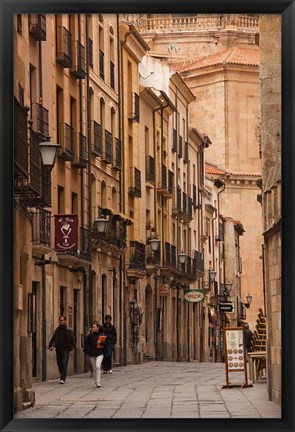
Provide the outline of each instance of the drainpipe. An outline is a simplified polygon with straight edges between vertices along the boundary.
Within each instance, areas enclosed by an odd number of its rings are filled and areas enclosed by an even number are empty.
[[[155,282],[154,305],[154,348],[155,358],[157,361],[159,356],[158,349],[158,280],[155,276]],[[155,123],[156,113],[161,109],[161,105],[153,110],[153,145],[155,165],[155,174],[154,197],[154,223],[156,226],[157,216],[157,198],[156,189],[157,185],[156,166],[156,121]],[[164,244],[162,244],[162,250],[164,250]]]
[[[119,172],[119,193],[120,199],[119,206],[119,210],[125,214],[125,200],[123,184],[124,174],[124,147],[122,129],[122,117],[123,113],[121,101],[121,78],[120,69],[121,61],[120,40],[119,33],[120,29],[119,18],[119,14],[116,15],[117,29],[117,71],[118,93],[118,100],[119,114],[118,118],[119,140],[121,143],[121,158],[122,168]],[[123,355],[123,348],[127,344],[125,343],[126,337],[124,334],[124,327],[123,323],[125,314],[125,303],[123,285],[124,281],[123,274],[123,268],[125,268],[125,253],[124,256],[120,255],[119,260],[119,304],[120,318],[119,335],[120,341],[119,362],[120,366],[126,365],[126,356]],[[120,314],[123,309],[123,315]]]
[[[85,45],[86,49],[86,106],[87,142],[87,147],[88,159],[87,163],[88,177],[88,222],[87,220],[88,251],[91,255],[91,238],[92,216],[92,205],[91,182],[91,121],[91,112],[89,89],[89,51],[88,28],[88,15],[85,13],[86,27],[86,34],[85,32],[86,41]],[[91,259],[90,262],[90,266],[83,273],[84,303],[84,337],[88,331],[90,318],[89,291],[92,285],[91,270]],[[84,226],[84,176],[83,169],[81,169],[81,222],[83,228]],[[79,90],[80,92],[80,131],[82,134],[82,85],[80,80]],[[88,360],[86,355],[84,355],[84,371],[86,372],[88,368]],[[80,40],[81,31],[80,22],[80,15],[78,15],[78,26],[79,42]]]

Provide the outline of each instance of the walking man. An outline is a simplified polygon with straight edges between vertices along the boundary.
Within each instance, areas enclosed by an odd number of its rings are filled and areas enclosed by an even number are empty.
[[[249,324],[247,323],[244,324],[245,332],[245,338],[246,354],[247,362],[248,360],[248,355],[251,350],[252,344],[253,333],[252,332],[249,328]]]
[[[59,325],[56,329],[49,343],[49,350],[51,351],[55,349],[56,353],[57,365],[59,370],[60,376],[60,384],[64,384],[66,380],[67,375],[67,371],[69,356],[73,351],[75,347],[75,343],[76,339],[73,330],[67,327],[66,316],[62,315],[59,318]]]
[[[103,327],[103,331],[106,336],[107,336],[106,343],[106,347],[105,354],[102,365],[104,373],[112,373],[112,354],[117,340],[117,336],[116,329],[111,323],[112,318],[111,315],[106,315],[105,318],[105,322],[102,327]]]

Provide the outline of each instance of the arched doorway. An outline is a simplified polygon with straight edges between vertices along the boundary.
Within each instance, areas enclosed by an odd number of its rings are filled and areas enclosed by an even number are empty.
[[[150,284],[147,284],[145,292],[145,312],[144,316],[145,322],[145,348],[144,359],[154,359],[154,333],[153,310],[153,301],[152,288]]]

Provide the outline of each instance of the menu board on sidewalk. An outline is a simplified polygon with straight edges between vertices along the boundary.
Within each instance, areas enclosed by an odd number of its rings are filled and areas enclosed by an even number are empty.
[[[225,358],[226,380],[226,385],[222,387],[233,387],[235,386],[248,387],[246,353],[244,330],[244,327],[240,327],[230,328],[229,327],[224,329],[224,354]],[[236,384],[238,383],[232,384],[229,381],[229,372],[244,372],[244,383]]]

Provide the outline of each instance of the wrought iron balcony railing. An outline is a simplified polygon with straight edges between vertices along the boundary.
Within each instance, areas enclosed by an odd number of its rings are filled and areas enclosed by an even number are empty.
[[[65,123],[60,125],[60,141],[61,147],[59,150],[59,155],[63,160],[68,161],[73,161],[74,159],[74,129],[69,125]]]
[[[118,171],[121,171],[122,167],[122,145],[120,140],[116,138],[114,140],[114,156],[112,168]]]
[[[197,208],[198,204],[197,199],[197,189],[196,185],[192,185],[192,201],[194,208]]]
[[[105,79],[104,64],[104,52],[101,50],[99,50],[99,70],[100,78],[104,80]]]
[[[196,271],[202,274],[204,273],[204,255],[200,252],[198,251],[194,251],[194,257],[196,264]]]
[[[70,71],[73,76],[78,79],[84,79],[86,76],[85,52],[85,50],[84,46],[77,40],[72,42],[72,65]]]
[[[51,212],[40,208],[36,209],[32,213],[32,241],[33,245],[42,245],[50,247],[51,233]]]
[[[168,170],[168,192],[172,195],[173,195],[174,183],[174,172],[173,172],[170,170]]]
[[[145,261],[145,245],[142,243],[135,241],[130,241],[130,256],[129,269],[133,269],[145,271],[146,270]]]
[[[15,97],[14,100],[14,157],[15,175],[20,176],[28,177],[29,169],[28,135],[28,131],[27,112],[19,103]]]
[[[89,67],[93,69],[93,42],[89,37],[88,39],[88,55]]]
[[[129,193],[130,194],[137,197],[141,197],[141,171],[140,171],[136,168],[130,168],[131,178],[131,185],[133,186],[130,186],[128,191]]]
[[[182,158],[183,147],[182,144],[182,138],[179,134],[178,149],[178,158]]]
[[[126,239],[127,235],[126,222],[121,220],[118,220],[117,215],[109,215],[107,224],[104,232],[100,232],[94,231],[92,236],[99,241],[105,242],[108,245],[112,245],[120,249],[126,249],[127,245]],[[104,214],[100,208],[99,217],[100,217]]]
[[[56,52],[56,62],[65,68],[70,68],[72,65],[72,47],[71,34],[66,28],[61,26],[57,28]]]
[[[76,147],[74,154],[75,154],[73,164],[74,165],[82,169],[87,167],[88,157],[87,159],[86,142],[86,136],[85,136],[80,133],[76,133],[75,147]]]
[[[167,190],[167,168],[164,164],[160,165],[160,179],[161,179],[159,183],[159,187],[158,188],[163,190]]]
[[[173,129],[173,139],[172,150],[173,152],[177,152],[177,130],[175,129]]]
[[[130,106],[129,119],[135,121],[135,122],[139,122],[140,120],[140,109],[139,96],[137,93],[133,92],[130,96]]]
[[[153,156],[147,155],[146,158],[146,181],[149,182],[154,183],[155,181],[155,161]]]
[[[38,103],[33,103],[32,106],[32,122],[33,120],[32,127],[35,132],[36,132],[40,139],[42,141],[47,139],[49,135],[49,127],[48,110],[40,104]]]
[[[163,265],[171,268],[175,270],[177,269],[176,251],[176,247],[167,242],[165,242],[164,249],[164,260]]]
[[[29,14],[29,32],[36,40],[41,41],[45,41],[46,39],[46,14]]]
[[[111,133],[109,131],[105,130],[104,131],[104,136],[102,154],[102,162],[106,163],[107,164],[112,164],[113,162],[113,137]]]
[[[110,63],[110,85],[112,89],[115,89],[115,66],[113,62],[111,60]]]
[[[41,171],[42,167],[42,162],[39,147],[39,139],[35,132],[31,130],[30,133],[30,184],[32,191],[34,191],[36,195],[40,197],[42,194]]]
[[[91,152],[96,156],[101,156],[102,152],[102,139],[103,133],[101,125],[97,123],[94,119],[91,123]]]

